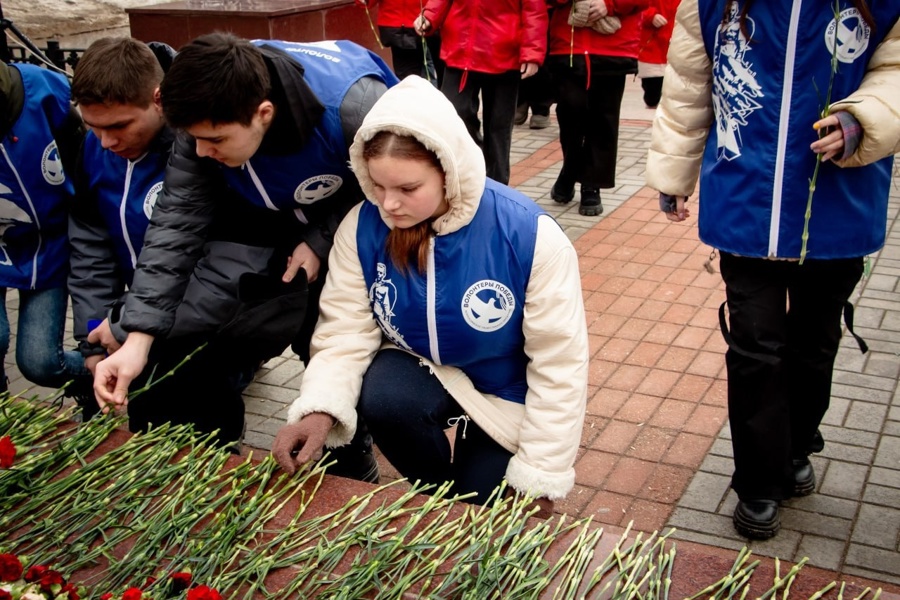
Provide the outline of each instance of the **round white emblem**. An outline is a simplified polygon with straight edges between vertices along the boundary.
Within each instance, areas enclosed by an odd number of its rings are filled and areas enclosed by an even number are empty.
[[[869,44],[871,30],[856,8],[849,8],[842,11],[837,21],[832,19],[825,32],[825,43],[829,54],[834,50],[839,61],[845,63],[851,63],[864,53]]]
[[[313,177],[302,182],[296,189],[294,193],[294,198],[297,203],[303,205],[308,205],[328,197],[336,193],[341,186],[343,182],[342,178],[336,175],[330,175],[326,174]]]
[[[145,197],[143,204],[143,209],[145,216],[149,219],[151,218],[153,210],[163,187],[163,182],[158,182],[152,186]]]
[[[52,141],[45,149],[42,156],[41,168],[44,179],[51,185],[61,185],[65,180],[65,176],[62,163],[57,146],[55,141]]]
[[[509,320],[516,306],[515,299],[510,289],[501,283],[493,280],[481,280],[468,288],[462,297],[461,310],[466,323],[474,329],[485,332],[496,331],[503,327]]]

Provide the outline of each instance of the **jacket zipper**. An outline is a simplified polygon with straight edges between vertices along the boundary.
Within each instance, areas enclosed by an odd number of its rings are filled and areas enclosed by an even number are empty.
[[[779,117],[778,135],[770,227],[768,255],[772,259],[778,256],[778,240],[780,232],[780,220],[782,205],[784,170],[790,113],[792,98],[792,89],[797,37],[802,0],[793,0],[787,42],[783,80],[783,89]]]
[[[427,324],[431,357],[433,362],[437,364],[441,364],[439,348],[439,343],[436,324],[436,292],[434,251],[435,241],[434,235],[430,237],[426,273],[427,279],[426,283],[427,293],[426,307],[427,313]]]
[[[247,170],[257,190],[268,208],[274,210],[278,210],[270,198],[261,181],[257,175],[248,159],[244,166]]]
[[[36,209],[20,176],[15,166],[11,160],[4,145],[0,143],[0,149],[6,161],[9,165],[20,187],[32,213],[37,231],[37,247],[32,260],[32,272],[30,289],[35,289],[37,276],[37,264],[42,245],[42,236],[40,223]]]
[[[122,198],[121,198],[119,210],[120,223],[127,248],[129,252],[132,265],[132,269],[136,269],[137,256],[133,246],[127,226],[126,213],[126,208],[130,185],[134,167],[139,161],[143,159],[146,153],[134,161],[127,161],[128,163]]]

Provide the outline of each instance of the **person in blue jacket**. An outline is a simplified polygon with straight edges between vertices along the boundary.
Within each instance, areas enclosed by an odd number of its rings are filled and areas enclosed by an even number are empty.
[[[780,502],[814,492],[817,480],[808,455],[824,448],[819,426],[829,405],[833,367],[840,340],[842,313],[852,334],[852,305],[847,302],[864,271],[864,257],[884,246],[893,156],[900,148],[900,67],[900,3],[859,0],[819,0],[777,4],[750,0],[681,0],[669,52],[662,99],[657,110],[647,169],[647,184],[660,191],[661,207],[671,221],[682,221],[690,215],[684,203],[700,179],[699,232],[701,239],[718,250],[727,299],[720,309],[720,324],[727,343],[728,403],[735,467],[732,485],[738,497],[732,522],[740,535],[756,539],[772,538],[780,530]]]
[[[115,351],[127,336],[116,316],[125,299],[164,178],[165,170],[175,135],[164,121],[158,88],[175,52],[165,44],[143,42],[130,38],[103,38],[93,43],[81,57],[72,85],[72,95],[90,129],[85,139],[76,169],[76,197],[70,216],[71,271],[68,284],[72,298],[75,336],[91,373],[109,351]],[[198,432],[217,433],[215,439],[228,446],[241,439],[244,427],[244,407],[241,393],[262,361],[284,350],[289,340],[261,355],[251,344],[231,345],[214,335],[240,311],[239,280],[244,274],[267,274],[271,249],[236,244],[220,237],[208,244],[191,275],[177,312],[176,322],[165,338],[155,345],[138,383],[144,387],[153,372],[166,373],[202,344],[206,346],[170,377],[151,386],[128,406],[130,430],[139,432],[162,422],[191,423]],[[110,341],[108,348],[86,338],[95,327],[99,336]],[[92,414],[100,410],[92,394]]]
[[[8,381],[2,363],[10,345],[10,325],[5,304],[8,288],[19,292],[16,364],[26,379],[41,386],[60,387],[72,380],[68,393],[83,397],[91,391],[80,352],[64,350],[65,321],[67,306],[66,278],[69,256],[66,233],[67,211],[72,198],[73,186],[70,174],[83,131],[81,120],[71,103],[69,83],[65,76],[33,65],[0,63],[0,302],[0,391],[7,391]]]
[[[349,41],[332,41],[306,44],[266,40],[251,42],[226,34],[208,34],[182,47],[159,86],[163,113],[170,127],[179,130],[127,297],[118,315],[127,337],[119,350],[96,366],[94,388],[101,406],[124,406],[129,387],[146,365],[153,340],[170,334],[192,271],[205,248],[218,239],[270,249],[278,279],[265,281],[271,304],[258,297],[265,290],[244,278],[245,304],[258,304],[257,311],[227,328],[238,344],[285,329],[277,302],[286,295],[303,293],[307,308],[302,331],[293,338],[293,346],[303,359],[308,353],[308,338],[317,317],[318,296],[334,232],[343,215],[363,197],[348,165],[350,142],[369,107],[397,79],[380,57]],[[88,341],[110,346],[105,328],[88,336]],[[221,193],[224,186],[232,195]]]

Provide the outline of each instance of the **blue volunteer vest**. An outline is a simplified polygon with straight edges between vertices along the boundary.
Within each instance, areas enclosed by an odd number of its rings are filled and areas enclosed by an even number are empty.
[[[169,151],[149,152],[134,161],[130,161],[102,148],[100,140],[90,131],[84,140],[83,163],[91,198],[96,199],[100,213],[113,242],[117,261],[124,274],[126,283],[130,285],[152,211],[162,187]]]
[[[9,66],[21,74],[25,99],[22,113],[0,145],[0,286],[21,289],[45,289],[65,285],[69,254],[67,240],[67,202],[71,201],[74,191],[72,182],[65,174],[57,145],[52,133],[65,123],[69,110],[70,94],[68,81],[63,76],[33,65],[17,64]]]
[[[832,90],[832,102],[846,98],[859,87],[872,54],[900,15],[900,3],[883,2],[872,5],[877,27],[871,30],[848,0],[840,0],[840,19],[835,19],[831,0],[795,0],[785,3],[754,2],[745,27],[753,42],[749,43],[737,24],[740,4],[736,4],[723,24],[725,0],[698,0],[703,39],[713,70],[713,101],[715,117],[707,142],[701,168],[699,226],[701,240],[722,250],[749,257],[799,258],[809,185],[817,160],[809,145],[818,137],[812,126],[824,106],[831,72],[832,47],[837,49],[838,67]],[[808,259],[829,259],[857,257],[879,250],[885,239],[887,202],[893,158],[889,157],[864,167],[843,169],[829,162],[821,164],[811,211]]]
[[[239,168],[222,167],[228,184],[253,203],[274,210],[296,210],[324,199],[336,193],[346,180],[354,177],[349,168],[349,153],[341,124],[340,105],[349,88],[362,77],[374,76],[390,87],[399,81],[387,66],[377,55],[351,42],[341,41],[313,43],[297,43],[266,40],[253,41],[256,46],[270,46],[284,51],[304,67],[304,79],[326,109],[309,142],[295,153],[284,155],[258,154]]]
[[[415,269],[404,275],[395,268],[386,250],[386,241],[389,230],[373,203],[363,202],[357,232],[358,255],[364,275],[374,316],[385,334],[394,344],[440,364],[456,366],[464,371],[479,391],[496,395],[510,401],[524,403],[527,390],[526,373],[527,357],[524,352],[523,317],[526,290],[530,277],[534,254],[538,217],[544,213],[534,202],[514,190],[489,179],[479,207],[471,223],[454,233],[433,237],[432,260],[426,275]]]

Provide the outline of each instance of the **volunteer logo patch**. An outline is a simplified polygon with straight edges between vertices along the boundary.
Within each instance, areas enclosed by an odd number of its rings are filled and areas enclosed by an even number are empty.
[[[151,218],[153,210],[163,187],[163,182],[158,182],[152,186],[145,197],[143,204],[143,211],[148,220]]]
[[[474,329],[484,332],[496,331],[503,327],[509,320],[516,306],[515,298],[510,289],[502,283],[492,280],[482,280],[469,287],[462,297],[461,310],[466,323]]]
[[[51,141],[45,149],[42,156],[41,167],[42,174],[46,182],[53,185],[61,185],[65,180],[65,176],[62,163],[57,146],[55,141]]]
[[[302,182],[296,189],[294,193],[294,198],[297,203],[303,205],[309,205],[335,194],[342,187],[343,180],[340,176],[327,174],[313,177]]]
[[[826,29],[824,38],[828,53],[834,52],[839,61],[845,63],[851,63],[864,54],[869,44],[871,30],[856,8],[847,8],[841,12],[837,20],[833,19]]]

